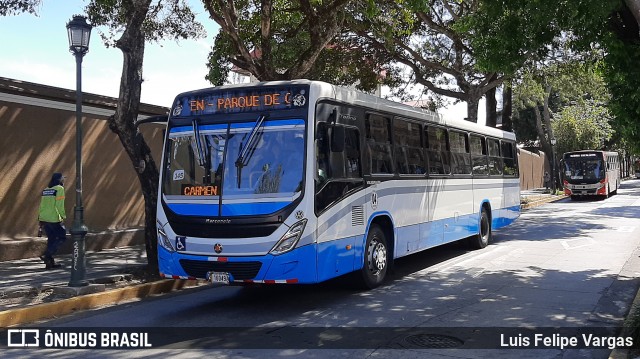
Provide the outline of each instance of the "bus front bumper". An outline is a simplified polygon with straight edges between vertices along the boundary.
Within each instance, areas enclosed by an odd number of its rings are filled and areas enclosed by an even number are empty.
[[[182,279],[196,279],[207,280],[207,274],[211,272],[228,273],[229,284],[240,284],[263,283],[267,284],[284,283],[317,283],[316,264],[316,251],[315,244],[310,244],[279,255],[268,254],[263,256],[229,257],[194,255],[175,252],[171,252],[160,246],[158,248],[160,276],[165,278]]]

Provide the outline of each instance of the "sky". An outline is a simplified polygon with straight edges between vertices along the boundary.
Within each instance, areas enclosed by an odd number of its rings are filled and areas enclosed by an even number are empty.
[[[74,90],[76,85],[75,72],[75,59],[69,48],[66,25],[73,15],[83,14],[87,2],[78,0],[43,0],[37,15],[25,14],[14,16],[0,17],[0,42],[4,48],[0,56],[0,76],[13,79],[37,83]],[[218,31],[218,26],[208,16],[201,2],[196,0],[189,2],[199,21],[205,26],[207,33],[206,38],[197,40],[165,41],[158,43],[146,43],[143,69],[142,102],[155,105],[170,107],[173,100],[178,93],[212,86],[204,77],[208,72],[206,63],[214,38]],[[122,65],[122,52],[116,48],[106,48],[99,34],[99,30],[106,31],[106,28],[97,27],[92,30],[89,51],[83,58],[82,69],[82,91],[112,97],[118,97]]]
[[[24,14],[14,16],[0,17],[0,42],[4,50],[0,53],[0,77],[36,83],[74,90],[76,82],[75,75],[75,59],[69,49],[66,25],[75,14],[83,14],[87,1],[77,0],[44,0],[38,11],[38,15]],[[158,43],[146,43],[141,101],[148,104],[169,107],[178,93],[212,86],[204,77],[208,72],[206,64],[208,56],[219,28],[215,22],[210,19],[200,0],[187,0],[199,21],[205,27],[207,34],[204,39],[174,41],[168,40]],[[118,97],[122,65],[122,52],[116,48],[106,48],[98,32],[106,28],[97,27],[92,30],[89,51],[83,58],[82,69],[82,88],[84,92],[113,97]],[[439,111],[447,118],[455,117],[462,118],[466,116],[466,103],[461,103]],[[479,122],[484,123],[484,108],[482,104],[479,109]]]

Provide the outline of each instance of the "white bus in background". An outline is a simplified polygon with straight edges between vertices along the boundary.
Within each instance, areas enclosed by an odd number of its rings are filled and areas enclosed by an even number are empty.
[[[519,216],[520,202],[515,134],[465,121],[446,121],[437,114],[322,82],[298,80],[223,86],[180,94],[173,103],[164,146],[157,212],[160,274],[167,278],[205,278],[213,282],[228,284],[268,283],[316,283],[352,272],[359,285],[372,288],[382,283],[394,259],[457,240],[466,240],[474,248],[483,248],[490,242],[492,230],[509,224]]]

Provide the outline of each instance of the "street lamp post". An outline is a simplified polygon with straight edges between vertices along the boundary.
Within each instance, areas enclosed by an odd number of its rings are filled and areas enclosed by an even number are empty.
[[[552,160],[551,158],[552,166],[552,174],[553,178],[552,183],[552,190],[554,195],[556,194],[557,188],[557,184],[556,179],[557,181],[556,168],[555,147],[557,140],[553,136],[550,140],[552,147]]]
[[[76,59],[76,202],[74,210],[74,219],[72,227],[70,231],[73,241],[73,257],[69,287],[76,287],[85,286],[89,283],[85,280],[86,265],[85,258],[85,239],[88,229],[84,222],[83,214],[82,193],[82,130],[81,126],[82,110],[81,67],[83,56],[89,51],[89,43],[92,26],[88,24],[85,16],[75,15],[66,25],[68,35],[70,51],[73,53]]]

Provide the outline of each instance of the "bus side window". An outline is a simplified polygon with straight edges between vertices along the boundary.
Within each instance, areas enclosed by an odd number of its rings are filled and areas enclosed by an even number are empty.
[[[466,134],[458,131],[449,131],[449,138],[451,153],[451,166],[453,174],[471,174],[471,167],[468,142]]]
[[[511,142],[503,141],[502,140],[501,145],[502,146],[501,150],[504,168],[504,176],[518,176],[517,157],[515,153],[515,144]]]
[[[449,151],[447,147],[447,132],[444,128],[432,127],[430,126],[426,128],[427,147],[429,168],[429,174],[449,174],[450,170]]]
[[[485,138],[475,135],[470,135],[470,142],[472,161],[472,167],[473,175],[481,176],[485,176],[489,174],[487,159],[487,156]]]
[[[390,119],[379,115],[369,114],[365,121],[367,147],[370,165],[370,174],[393,174],[393,167],[391,140],[391,136]]]
[[[418,124],[406,121],[396,118],[393,123],[394,131],[395,159],[396,169],[399,174],[406,174],[423,175],[426,171],[424,164],[425,163],[424,154],[422,148],[422,126]]]
[[[498,139],[487,139],[489,159],[489,171],[490,175],[502,175],[503,171],[503,167],[502,158],[500,154],[500,145]]]

